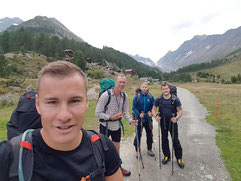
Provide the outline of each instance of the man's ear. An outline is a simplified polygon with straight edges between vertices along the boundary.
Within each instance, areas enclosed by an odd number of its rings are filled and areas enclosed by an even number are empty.
[[[38,94],[34,95],[36,96],[35,99],[35,106],[37,110],[38,114],[42,115],[41,114],[39,103],[39,98]]]

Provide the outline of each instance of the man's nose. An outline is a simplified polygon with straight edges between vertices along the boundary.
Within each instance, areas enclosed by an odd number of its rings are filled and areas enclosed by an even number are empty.
[[[63,121],[67,121],[71,119],[72,117],[72,116],[71,112],[70,112],[67,104],[61,104],[58,115],[58,120]]]

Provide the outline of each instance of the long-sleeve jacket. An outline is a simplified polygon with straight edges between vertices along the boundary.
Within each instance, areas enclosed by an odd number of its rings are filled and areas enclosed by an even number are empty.
[[[111,89],[110,100],[110,101],[105,112],[105,107],[108,101],[109,96],[107,91],[104,92],[99,99],[99,100],[96,107],[95,114],[99,119],[109,120],[110,116],[112,116],[118,113],[122,112],[124,118],[125,118],[130,124],[132,119],[129,113],[129,105],[128,100],[128,96],[125,92],[125,102],[122,93],[121,95],[119,105],[118,105],[113,89]],[[121,126],[119,121],[112,121],[108,122],[108,129],[114,131],[118,130],[120,127]],[[101,122],[99,123],[106,127],[106,122]],[[124,104],[123,102],[124,100]]]
[[[154,101],[154,97],[152,96],[153,95],[149,96],[149,93],[143,94],[141,91],[140,96],[140,98],[138,103],[137,104],[138,95],[135,96],[133,100],[133,105],[132,109],[134,113],[134,114],[138,116],[138,120],[140,121],[140,117],[139,116],[143,110],[144,114],[145,113],[143,120],[143,122],[147,122],[149,120],[148,117],[149,117],[147,113],[150,111],[151,113]],[[151,101],[150,99],[151,96]]]

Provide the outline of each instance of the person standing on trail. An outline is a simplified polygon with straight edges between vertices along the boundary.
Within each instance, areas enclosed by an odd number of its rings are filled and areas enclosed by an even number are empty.
[[[124,129],[122,121],[122,115],[130,124],[134,125],[134,121],[131,117],[129,113],[129,108],[128,97],[126,93],[122,91],[125,87],[126,83],[126,78],[123,74],[119,74],[115,79],[115,87],[110,90],[110,96],[107,90],[101,95],[97,104],[95,114],[100,120],[100,133],[105,134],[109,137],[110,136],[119,154],[120,154],[121,129],[121,125],[124,133]],[[121,167],[122,174],[125,176],[130,176],[131,172]]]
[[[137,131],[138,133],[138,140],[140,140],[142,135],[142,130],[144,126],[146,133],[147,152],[152,158],[154,155],[154,154],[152,150],[153,136],[152,132],[153,128],[152,121],[152,109],[154,101],[154,97],[149,93],[148,83],[147,82],[143,82],[140,87],[140,89],[137,93],[133,100],[133,105],[132,109],[136,118],[137,119],[138,119]],[[137,152],[137,138],[134,139],[134,145]]]
[[[87,84],[87,77],[79,67],[67,61],[56,61],[49,64],[42,68],[38,75],[37,85],[36,108],[41,117],[42,128],[35,130],[28,130],[22,135],[15,137],[10,141],[6,141],[0,142],[0,181],[19,180],[46,180],[55,180],[62,181],[66,180],[77,181],[89,180],[108,181],[123,181],[124,179],[120,169],[121,161],[117,152],[111,140],[104,135],[91,131],[87,131],[83,129],[85,114],[88,109]]]
[[[162,164],[165,165],[171,160],[170,157],[170,153],[168,135],[169,130],[172,136],[172,126],[174,126],[174,133],[173,144],[175,152],[175,156],[177,160],[177,163],[180,168],[184,168],[184,162],[182,158],[182,148],[180,142],[178,138],[178,126],[177,121],[181,118],[183,113],[181,105],[179,98],[175,96],[170,94],[170,90],[169,85],[165,83],[161,87],[162,91],[162,95],[155,99],[154,104],[152,109],[152,113],[156,118],[156,120],[161,122],[161,126],[162,144],[162,148],[164,156],[164,159],[162,160]],[[157,112],[157,107],[159,107],[159,110],[157,114],[156,110]]]

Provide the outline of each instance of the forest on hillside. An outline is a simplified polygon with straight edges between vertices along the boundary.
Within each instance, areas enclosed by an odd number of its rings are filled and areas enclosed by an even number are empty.
[[[90,59],[94,62],[99,63],[103,66],[106,66],[106,63],[110,63],[113,67],[111,68],[115,71],[122,69],[123,71],[127,69],[133,69],[135,74],[140,77],[150,77],[166,81],[175,82],[190,82],[195,81],[196,77],[202,81],[226,83],[241,83],[240,75],[234,75],[228,80],[221,79],[219,75],[215,75],[211,73],[203,72],[203,70],[217,67],[228,63],[227,58],[204,63],[190,65],[180,69],[175,72],[167,73],[162,73],[156,68],[150,67],[138,62],[126,54],[109,47],[105,46],[101,49],[92,46],[85,42],[79,42],[74,40],[70,40],[66,38],[61,39],[56,36],[51,36],[47,33],[38,33],[21,28],[20,30],[14,31],[5,31],[0,34],[0,77],[8,78],[13,72],[20,75],[24,70],[13,64],[10,67],[7,59],[3,55],[10,52],[16,52],[24,54],[31,51],[46,56],[48,61],[63,60],[66,56],[64,50],[72,49],[74,53],[73,62],[84,70],[86,67],[86,59]],[[239,53],[239,51],[235,51],[234,53]]]
[[[48,61],[62,60],[66,56],[63,50],[70,49],[74,51],[72,52],[77,52],[78,58],[74,59],[74,62],[82,68],[85,69],[85,62],[88,57],[94,62],[100,63],[104,65],[106,61],[111,63],[115,66],[122,70],[129,69],[133,69],[136,75],[140,77],[150,77],[160,79],[162,78],[161,73],[158,69],[150,67],[136,61],[132,58],[126,54],[109,47],[103,47],[102,49],[96,48],[84,42],[79,42],[65,38],[61,39],[56,36],[51,36],[45,33],[37,33],[27,31],[23,28],[19,29],[21,30],[11,32],[5,31],[0,34],[0,54],[4,54],[10,52],[20,52],[24,54],[29,51],[37,52],[46,56]]]

